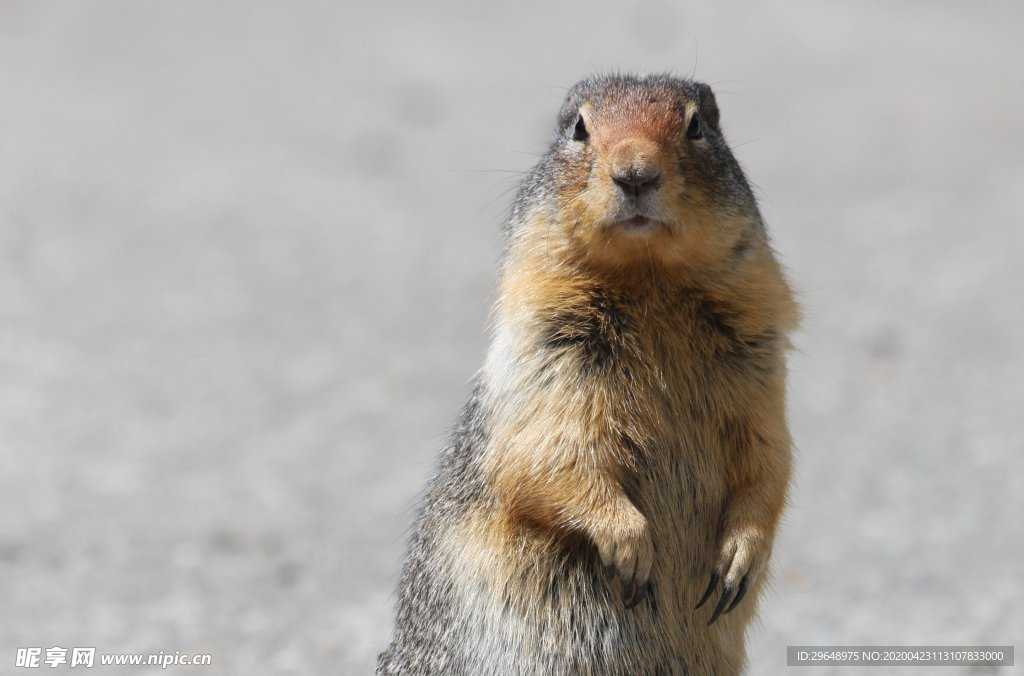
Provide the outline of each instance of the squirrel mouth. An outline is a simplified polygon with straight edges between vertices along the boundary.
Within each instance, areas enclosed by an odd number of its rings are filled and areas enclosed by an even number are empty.
[[[646,234],[654,230],[659,224],[655,221],[645,216],[637,215],[627,219],[616,222],[614,225],[624,231],[633,234]]]

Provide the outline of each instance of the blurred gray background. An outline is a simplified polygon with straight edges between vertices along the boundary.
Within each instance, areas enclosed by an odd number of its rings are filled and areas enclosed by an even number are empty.
[[[792,361],[791,417],[798,448],[797,481],[775,556],[775,581],[750,640],[751,674],[781,673],[788,644],[1014,644],[1024,635],[1024,423],[1024,290],[1021,186],[1024,182],[1024,6],[1015,2],[514,3],[502,8],[471,2],[6,2],[0,11],[0,673],[13,672],[16,647],[94,646],[101,652],[212,653],[214,666],[168,673],[255,674],[367,674],[389,637],[394,587],[413,506],[485,349],[502,223],[518,176],[543,152],[565,89],[586,73],[615,69],[692,73],[717,87],[726,134],[758,189],[775,244],[800,294],[806,317]],[[122,667],[108,673],[154,673]]]

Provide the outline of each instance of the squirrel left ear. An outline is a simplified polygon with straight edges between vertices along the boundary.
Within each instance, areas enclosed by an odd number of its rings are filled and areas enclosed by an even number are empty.
[[[719,120],[720,116],[718,107],[711,87],[703,83],[699,83],[697,86],[698,91],[697,102],[698,107],[707,123],[713,127],[716,131],[719,130]]]

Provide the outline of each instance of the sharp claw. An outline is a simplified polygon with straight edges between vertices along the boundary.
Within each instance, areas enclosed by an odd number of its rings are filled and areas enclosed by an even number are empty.
[[[633,580],[628,580],[623,585],[623,596],[624,602],[628,605],[634,594],[634,584]]]
[[[709,585],[698,603],[695,607],[695,610],[701,608],[710,597],[718,584],[720,579],[720,575],[718,571],[714,571],[712,574]]]
[[[746,594],[748,587],[748,577],[745,576],[740,583],[736,596],[730,605],[724,612],[727,614],[737,607]]]
[[[651,596],[651,585],[650,580],[644,583],[636,585],[632,598],[627,598],[625,601],[625,608],[630,609],[638,605],[646,597]]]
[[[712,616],[708,623],[708,626],[714,624],[721,615],[732,599],[733,591],[733,587],[726,583],[721,598],[716,606]]]

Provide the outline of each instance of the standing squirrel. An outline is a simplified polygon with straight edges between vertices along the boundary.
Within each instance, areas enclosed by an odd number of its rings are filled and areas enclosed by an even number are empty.
[[[674,77],[614,75],[583,80],[568,91],[550,148],[524,180],[511,213],[489,354],[417,514],[398,591],[397,618],[392,644],[379,656],[378,673],[427,675],[584,674],[602,675],[736,674],[745,667],[744,632],[754,613],[790,479],[791,443],[785,417],[786,335],[797,325],[797,306],[771,249],[755,198],[720,129],[718,107],[709,85]]]

